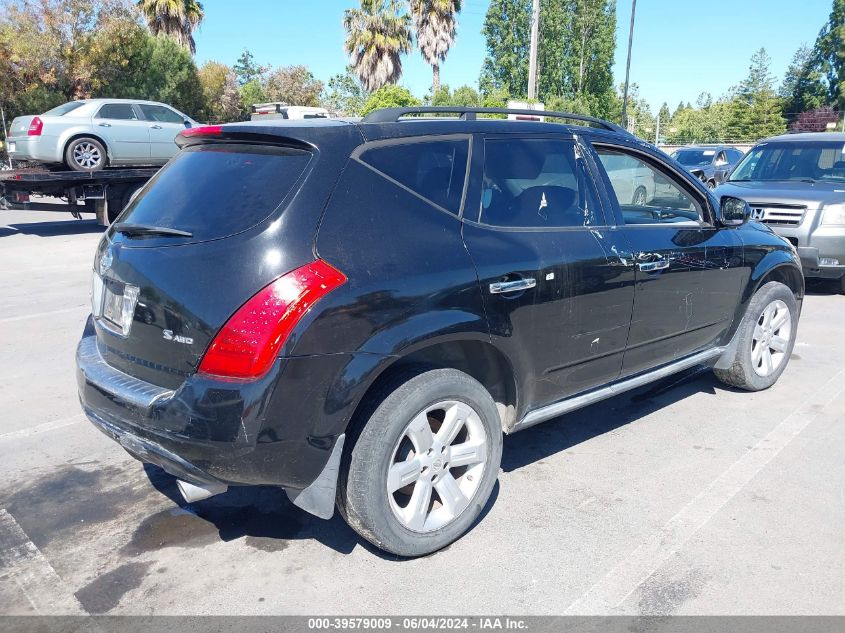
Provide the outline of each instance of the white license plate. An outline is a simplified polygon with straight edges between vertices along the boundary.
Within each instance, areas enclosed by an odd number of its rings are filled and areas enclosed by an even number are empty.
[[[14,142],[9,142],[8,145],[8,151],[11,152],[15,152],[16,150],[16,143]]]

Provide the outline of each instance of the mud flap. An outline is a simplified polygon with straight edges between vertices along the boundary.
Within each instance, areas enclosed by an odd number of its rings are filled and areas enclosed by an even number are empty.
[[[330,519],[334,513],[337,481],[345,439],[345,434],[341,434],[336,441],[328,461],[319,476],[306,488],[301,491],[286,490],[288,497],[295,505],[320,518]]]

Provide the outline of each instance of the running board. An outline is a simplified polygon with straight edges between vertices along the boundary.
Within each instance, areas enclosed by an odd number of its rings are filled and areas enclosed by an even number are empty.
[[[510,429],[510,434],[589,405],[661,379],[706,362],[720,356],[725,351],[725,347],[717,347],[693,355],[648,372],[599,389],[571,397],[531,411]]]

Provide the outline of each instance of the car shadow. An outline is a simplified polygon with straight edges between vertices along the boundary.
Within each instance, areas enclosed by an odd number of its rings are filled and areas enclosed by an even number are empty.
[[[837,280],[819,279],[806,279],[805,295],[810,296],[818,296],[835,295],[840,294],[840,282]]]
[[[383,552],[356,534],[336,511],[331,519],[323,520],[308,513],[294,505],[280,487],[268,486],[230,487],[227,492],[193,504],[187,503],[179,493],[175,477],[153,464],[144,464],[144,470],[153,487],[172,501],[179,509],[214,527],[217,539],[226,542],[242,539],[246,545],[268,552],[284,550],[293,540],[315,540],[339,553],[350,554],[357,545],[385,561],[400,561],[406,558]],[[175,520],[172,512],[165,511],[148,518],[152,525],[141,525],[140,532],[153,532],[160,535],[168,529],[164,524],[169,523],[182,532],[177,538],[190,541],[191,532],[203,532],[203,526],[191,525]],[[467,531],[470,532],[483,520],[494,504],[499,492],[499,485],[497,481],[490,497],[479,515]]]
[[[227,492],[189,505],[179,493],[175,478],[157,466],[145,464],[144,469],[151,484],[183,511],[212,526],[217,539],[226,542],[241,539],[248,545],[264,551],[282,551],[293,540],[315,540],[339,553],[350,554],[357,544],[385,561],[401,561],[405,558],[381,551],[357,535],[337,513],[329,520],[320,519],[295,506],[281,488],[270,486],[231,487]],[[699,366],[640,389],[601,402],[517,434],[505,438],[502,465],[503,472],[510,472],[570,448],[589,439],[614,430],[695,393],[716,393],[717,381],[708,367]],[[490,497],[469,531],[481,522],[495,503],[499,493],[498,481]],[[173,512],[156,515],[163,521],[171,521]]]
[[[0,237],[4,237],[19,234],[43,237],[96,233],[102,233],[105,228],[95,220],[87,219],[83,220],[70,220],[50,222],[39,222],[8,224],[0,227]]]
[[[602,401],[505,438],[502,466],[503,472],[511,472],[568,449],[590,439],[615,430],[696,393],[717,394],[717,385],[719,390],[734,390],[718,382],[709,367],[697,366],[646,386]]]

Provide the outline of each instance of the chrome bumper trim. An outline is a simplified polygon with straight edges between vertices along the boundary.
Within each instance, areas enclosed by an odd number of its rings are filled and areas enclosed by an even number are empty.
[[[140,408],[149,408],[158,401],[169,399],[176,392],[172,390],[157,386],[131,376],[112,367],[106,363],[99,351],[95,336],[83,337],[78,346],[76,356],[77,366],[87,382],[102,391],[113,396],[118,400]]]

